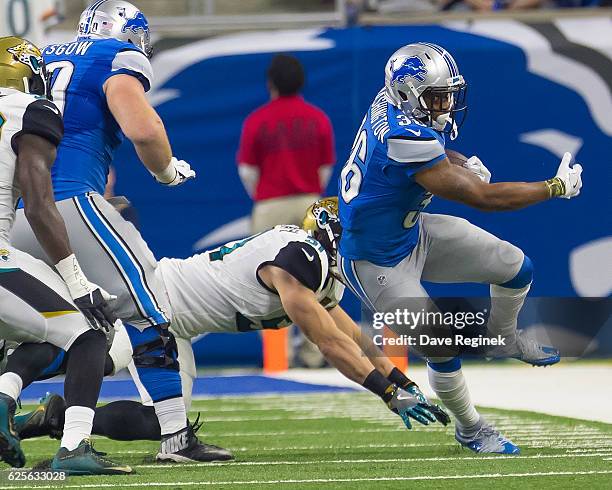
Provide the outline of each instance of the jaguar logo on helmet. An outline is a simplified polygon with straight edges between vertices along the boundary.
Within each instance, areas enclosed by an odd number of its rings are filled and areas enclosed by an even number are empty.
[[[142,12],[138,11],[135,16],[131,18],[126,20],[126,22],[122,28],[122,32],[126,32],[129,30],[136,35],[140,29],[145,33],[149,28],[147,19]]]
[[[10,251],[6,249],[0,249],[0,260],[6,262],[9,260],[10,256]]]
[[[14,58],[21,63],[27,66],[36,74],[40,74],[43,66],[42,54],[35,46],[27,42],[23,42],[7,50]]]
[[[329,197],[318,200],[308,208],[302,223],[302,228],[310,233],[325,249],[329,257],[329,263],[333,269],[336,265],[336,259],[337,243],[341,234],[341,227],[338,215],[338,197]]]
[[[315,226],[322,229],[332,220],[338,220],[338,202],[337,197],[327,197],[319,200],[309,207],[304,218],[303,228],[311,231],[315,231]]]
[[[323,228],[330,220],[331,219],[330,214],[328,210],[322,207],[315,207],[313,210],[313,214],[314,214],[318,224],[320,228]]]
[[[417,56],[412,56],[403,60],[400,58],[392,61],[392,71],[393,73],[391,81],[391,85],[398,83],[405,83],[408,77],[413,78],[420,82],[424,82],[427,70],[423,61]]]

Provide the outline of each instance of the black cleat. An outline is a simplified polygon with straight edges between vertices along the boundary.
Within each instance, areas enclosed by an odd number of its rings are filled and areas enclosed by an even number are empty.
[[[77,448],[71,451],[63,447],[61,447],[53,459],[51,466],[52,471],[61,471],[65,472],[69,475],[122,475],[132,473],[132,468],[126,465],[120,465],[104,457],[106,453],[100,452],[95,450],[88,439],[83,439]]]
[[[156,457],[157,461],[164,462],[186,463],[199,462],[229,461],[234,459],[233,454],[229,451],[220,447],[200,442],[196,434],[201,425],[198,417],[193,424],[188,423],[187,427],[173,434],[162,436],[160,450]]]
[[[22,468],[25,464],[25,456],[20,446],[20,440],[14,426],[14,415],[16,408],[16,402],[8,395],[0,393],[0,459],[13,467]]]
[[[48,393],[44,397],[40,399],[39,404],[34,411],[24,414],[15,416],[15,427],[21,440],[41,436],[48,436],[55,439],[61,439],[63,432],[64,418],[66,407],[65,401],[60,395]]]

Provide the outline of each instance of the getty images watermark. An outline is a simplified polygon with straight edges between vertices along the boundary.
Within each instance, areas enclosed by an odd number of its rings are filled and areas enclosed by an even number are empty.
[[[419,311],[403,309],[387,312],[377,312],[373,314],[372,327],[376,330],[380,330],[387,326],[398,335],[385,337],[382,332],[374,334],[372,341],[380,347],[387,345],[420,346],[475,347],[490,346],[506,346],[506,338],[500,335],[491,337],[484,335],[478,335],[474,336],[473,331],[468,335],[463,335],[460,331],[466,328],[480,328],[485,325],[487,318],[487,310],[463,312],[452,312],[428,311],[423,308]],[[449,336],[437,335],[431,332],[441,329],[449,330],[454,329],[453,335]],[[420,332],[413,332],[418,328]]]

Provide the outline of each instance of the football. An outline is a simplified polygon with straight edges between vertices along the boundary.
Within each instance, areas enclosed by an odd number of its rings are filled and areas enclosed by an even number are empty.
[[[452,164],[460,166],[464,166],[465,162],[469,159],[466,156],[458,152],[453,150],[447,149],[446,154],[449,160]]]

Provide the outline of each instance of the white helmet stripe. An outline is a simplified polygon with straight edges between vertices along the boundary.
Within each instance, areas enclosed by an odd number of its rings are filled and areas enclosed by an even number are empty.
[[[87,10],[88,14],[87,21],[87,23],[84,29],[84,33],[89,33],[90,31],[91,22],[95,13],[96,9],[102,5],[106,0],[99,0],[89,6]]]
[[[458,68],[455,61],[454,60],[447,52],[444,56],[444,58],[447,62],[449,66],[452,76],[454,77],[458,75]]]
[[[100,5],[106,1],[107,0],[98,0],[92,4],[88,9],[90,11],[95,11]]]
[[[456,77],[459,71],[457,66],[453,59],[446,50],[437,45],[430,43],[423,42],[422,44],[432,48],[437,52],[442,55],[448,67],[452,77]]]

